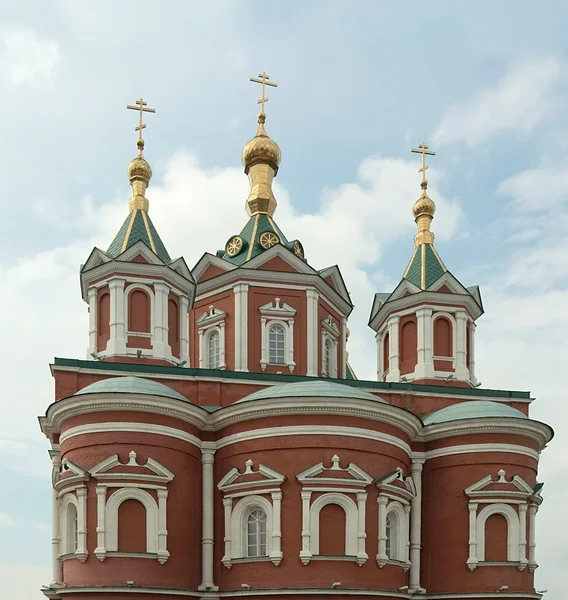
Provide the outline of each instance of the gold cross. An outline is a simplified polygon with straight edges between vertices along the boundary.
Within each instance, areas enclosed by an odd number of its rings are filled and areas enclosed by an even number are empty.
[[[151,108],[147,108],[147,103],[141,98],[135,102],[136,105],[127,105],[127,109],[137,110],[140,114],[139,126],[135,127],[135,131],[139,131],[139,140],[142,140],[142,129],[146,128],[146,124],[143,124],[143,112],[155,113],[155,109]]]
[[[261,113],[264,113],[264,104],[270,99],[265,96],[265,86],[277,87],[277,83],[268,82],[269,76],[264,72],[258,75],[260,79],[254,78],[250,78],[250,81],[255,82],[261,84],[262,88],[261,93],[262,97],[257,102],[257,104],[261,104]]]
[[[422,181],[426,181],[426,171],[429,167],[425,163],[425,155],[432,155],[432,156],[436,155],[436,152],[430,151],[428,150],[428,146],[424,143],[420,143],[417,149],[411,149],[411,152],[416,153],[422,154],[422,166],[419,170],[419,172],[422,172]]]

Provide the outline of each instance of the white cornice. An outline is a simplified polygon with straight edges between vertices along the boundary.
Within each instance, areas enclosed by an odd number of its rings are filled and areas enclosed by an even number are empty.
[[[411,458],[421,460],[428,460],[447,456],[474,453],[508,453],[524,455],[530,457],[538,462],[540,456],[538,451],[532,449],[527,447],[513,444],[499,443],[480,443],[476,444],[453,445],[424,452],[413,452]]]

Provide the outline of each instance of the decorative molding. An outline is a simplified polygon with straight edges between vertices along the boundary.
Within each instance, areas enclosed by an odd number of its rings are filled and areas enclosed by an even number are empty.
[[[91,476],[101,481],[110,480],[136,480],[151,481],[158,483],[167,484],[174,478],[174,474],[168,469],[153,459],[149,457],[144,465],[139,465],[136,460],[137,455],[135,451],[129,452],[129,460],[126,464],[121,463],[118,454],[112,455],[91,468],[89,472]],[[133,467],[136,469],[142,467],[147,469],[150,473],[141,473],[138,471],[129,471],[128,467]],[[110,471],[116,467],[125,467],[120,471]]]
[[[270,302],[260,307],[259,311],[261,315],[261,354],[260,367],[264,371],[269,364],[286,366],[290,372],[294,371],[296,364],[294,361],[294,339],[293,335],[294,327],[294,317],[297,310],[285,303],[282,306],[280,298],[275,298],[274,303]],[[270,363],[270,329],[276,325],[281,326],[284,331],[284,363]]]

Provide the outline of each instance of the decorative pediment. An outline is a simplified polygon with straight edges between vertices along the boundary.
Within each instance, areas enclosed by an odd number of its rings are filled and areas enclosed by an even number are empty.
[[[387,474],[381,478],[376,480],[375,483],[380,493],[383,493],[390,496],[393,495],[399,495],[408,501],[416,495],[416,490],[412,476],[404,476],[403,472],[401,468],[397,468],[396,470]]]
[[[179,257],[171,262],[169,265],[170,268],[175,271],[183,277],[195,283],[195,281],[188,266],[183,257]]]
[[[91,252],[85,264],[81,268],[81,273],[88,271],[112,260],[105,252],[96,247],[91,251]]]
[[[122,480],[126,479],[131,480],[159,482],[160,483],[168,483],[174,478],[174,474],[160,463],[149,457],[144,465],[137,464],[137,455],[135,451],[129,452],[129,461],[125,464],[121,463],[118,454],[114,454],[96,465],[89,472],[91,476],[100,480],[118,479]]]
[[[259,488],[268,486],[270,488],[279,487],[287,477],[259,463],[258,469],[254,469],[254,462],[250,459],[246,461],[244,471],[240,472],[236,467],[232,468],[219,482],[217,486],[219,490],[226,493],[239,490]]]
[[[227,313],[220,309],[216,309],[212,304],[206,312],[205,312],[196,320],[196,324],[200,327],[209,326],[213,325],[222,321],[226,318]]]
[[[87,481],[89,479],[90,475],[88,470],[84,469],[76,463],[66,459],[63,459],[61,463],[61,469],[53,474],[53,485],[56,490],[58,490],[63,487]]]
[[[198,282],[202,280],[204,275],[209,268],[213,268],[218,274],[239,268],[231,263],[209,253],[205,253],[199,260],[191,271],[196,281]]]
[[[318,271],[319,275],[331,285],[335,291],[341,295],[347,302],[351,303],[350,295],[340,271],[338,267],[335,265]]]
[[[243,265],[243,268],[248,269],[258,269],[271,260],[276,257],[280,258],[290,266],[295,271],[299,273],[313,274],[317,273],[314,269],[301,259],[291,252],[285,247],[280,244],[276,244],[263,252]]]
[[[438,292],[441,288],[445,288],[452,293],[460,295],[470,295],[470,292],[447,270],[442,276],[433,283],[426,291]]]
[[[281,318],[292,318],[297,312],[294,308],[287,304],[281,302],[280,298],[275,298],[274,302],[270,302],[264,305],[259,308],[259,312],[264,316],[268,317]]]
[[[540,490],[542,486],[533,489],[521,476],[515,475],[508,480],[505,471],[502,469],[497,472],[497,478],[493,479],[491,475],[486,476],[465,489],[464,492],[471,498],[501,498],[505,497],[516,498],[530,498],[528,497],[540,498]]]
[[[340,331],[338,326],[330,315],[329,315],[321,321],[321,324],[324,330],[325,330],[335,338],[339,336]]]
[[[116,260],[122,262],[135,262],[135,257],[142,257],[146,263],[156,265],[164,265],[165,263],[142,241],[138,241],[116,257]]]
[[[307,486],[329,484],[349,484],[358,488],[365,487],[373,482],[373,477],[356,465],[352,463],[348,464],[346,468],[340,467],[340,460],[338,456],[334,455],[331,460],[331,467],[325,467],[323,462],[318,463],[295,476],[303,486]]]

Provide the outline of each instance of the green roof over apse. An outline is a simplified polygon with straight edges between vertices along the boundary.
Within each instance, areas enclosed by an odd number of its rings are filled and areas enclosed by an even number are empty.
[[[132,246],[138,242],[141,241],[161,259],[166,264],[170,263],[171,259],[148,213],[140,209],[134,209],[127,217],[108,249],[107,254],[115,258]]]
[[[314,380],[312,381],[305,381],[273,386],[260,390],[249,395],[236,402],[239,403],[265,399],[284,398],[295,397],[293,398],[308,397],[326,397],[349,398],[367,400],[377,402],[386,403],[386,401],[372,394],[350,386],[325,380]]]
[[[143,378],[131,376],[122,376],[120,377],[113,377],[95,382],[76,392],[76,395],[107,393],[124,393],[149,395],[167,397],[189,402],[187,398],[171,388],[161,383]]]
[[[490,401],[468,401],[449,406],[429,414],[422,419],[424,425],[430,425],[465,419],[486,418],[516,418],[527,419],[528,417],[518,410],[508,405]]]
[[[418,245],[405,272],[404,277],[412,283],[423,290],[427,289],[444,274],[447,270],[432,244],[423,243]]]

